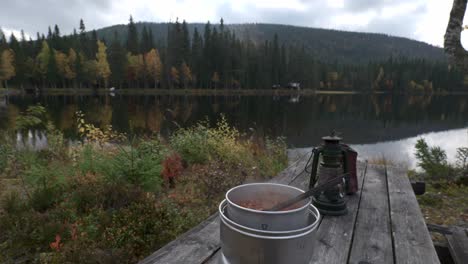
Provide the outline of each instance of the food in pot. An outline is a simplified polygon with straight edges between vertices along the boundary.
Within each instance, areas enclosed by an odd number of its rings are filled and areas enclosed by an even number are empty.
[[[269,208],[271,208],[279,203],[287,200],[287,198],[282,197],[282,199],[255,199],[245,200],[234,202],[239,206],[251,209],[262,211],[266,210]],[[294,204],[279,211],[284,211],[293,210],[299,208],[304,205],[302,204],[304,203],[298,202]]]

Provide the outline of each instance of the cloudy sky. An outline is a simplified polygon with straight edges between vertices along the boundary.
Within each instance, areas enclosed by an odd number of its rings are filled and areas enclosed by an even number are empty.
[[[62,33],[71,33],[74,28],[78,28],[79,19],[83,18],[87,29],[99,28],[116,24],[127,23],[131,13],[136,21],[166,22],[173,21],[177,18],[193,22],[218,21],[223,16],[225,23],[243,23],[248,22],[275,23],[355,31],[376,32],[416,39],[442,47],[444,34],[452,4],[452,0],[1,0],[0,7],[0,27],[8,34],[24,29],[25,33],[34,37],[37,32],[46,33],[49,25],[58,24]]]

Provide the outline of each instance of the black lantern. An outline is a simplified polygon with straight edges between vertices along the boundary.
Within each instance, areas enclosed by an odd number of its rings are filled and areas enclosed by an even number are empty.
[[[347,158],[347,149],[339,142],[343,139],[337,136],[333,131],[330,136],[322,137],[323,144],[313,150],[313,159],[309,189],[314,187],[316,185],[320,185],[344,173],[348,173]],[[344,181],[314,196],[312,202],[323,215],[342,215],[347,213],[346,201],[344,197],[346,193],[345,184],[347,184],[346,180],[342,180]]]

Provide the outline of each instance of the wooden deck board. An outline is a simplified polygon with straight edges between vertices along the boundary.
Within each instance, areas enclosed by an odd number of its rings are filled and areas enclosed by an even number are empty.
[[[349,262],[353,264],[364,263],[377,263],[388,264],[393,263],[393,252],[390,225],[390,219],[388,199],[387,182],[385,171],[383,167],[368,166],[367,174],[364,180],[359,208],[357,216]],[[345,263],[344,261],[339,263]]]
[[[391,166],[387,168],[387,175],[389,194],[391,225],[394,248],[395,264],[405,263],[423,264],[432,263],[440,263],[420,209],[405,170],[395,168]]]
[[[354,225],[361,195],[362,183],[365,176],[365,164],[360,164],[357,170],[361,172],[358,178],[359,184],[359,192],[351,196],[347,196],[348,200],[347,199],[348,214],[340,217],[330,217],[324,216],[316,234],[312,249],[314,252],[310,263],[324,263],[337,264],[346,263],[349,254],[351,241],[352,240]]]
[[[186,233],[181,237],[168,244],[140,262],[141,264],[162,263],[193,263],[192,261],[196,259],[202,261],[209,258],[215,250],[219,249],[220,245],[219,238],[219,222],[218,215],[215,214],[193,229]]]
[[[445,236],[449,245],[449,248],[450,252],[455,264],[462,264],[468,262],[468,235],[465,230],[459,227],[452,227],[451,230],[452,234],[448,235]]]

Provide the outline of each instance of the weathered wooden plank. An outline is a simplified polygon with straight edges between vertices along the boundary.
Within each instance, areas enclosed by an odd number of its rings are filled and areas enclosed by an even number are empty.
[[[358,181],[359,190],[356,194],[346,197],[348,198],[347,202],[348,214],[339,217],[333,216],[324,216],[316,233],[315,240],[311,249],[314,251],[310,263],[320,263],[339,264],[346,263],[347,261],[353,234],[354,225],[361,195],[362,185],[363,181],[366,176],[365,168],[366,164],[360,163],[358,166]]]
[[[406,170],[390,166],[387,166],[387,179],[388,183],[392,236],[394,248],[395,263],[412,263],[417,264],[436,263],[440,263],[429,233],[426,227],[424,219],[418,204],[407,175]]]
[[[219,248],[219,222],[218,215],[214,214],[206,220],[177,239],[171,242],[154,253],[140,262],[142,264],[164,263],[200,263],[205,259],[206,259]],[[192,261],[197,260],[196,262]]]
[[[353,264],[364,263],[393,263],[393,252],[391,236],[389,207],[386,175],[384,167],[369,166],[367,172],[364,182],[354,231],[351,250],[349,259],[349,263]]]
[[[449,247],[450,253],[455,264],[464,264],[468,262],[468,235],[465,230],[459,227],[453,227],[449,230],[451,230],[452,234],[448,235],[445,236],[447,240]]]
[[[219,221],[216,213],[199,225],[195,227],[146,258],[139,263],[145,264],[167,264],[190,263],[206,263],[211,260],[217,258],[220,246],[219,235]],[[302,155],[297,161],[292,163],[287,169],[282,172],[270,181],[284,184],[288,184],[295,178],[292,185],[299,186],[304,185],[307,179],[304,170],[309,155]],[[296,177],[299,173],[301,176]]]

